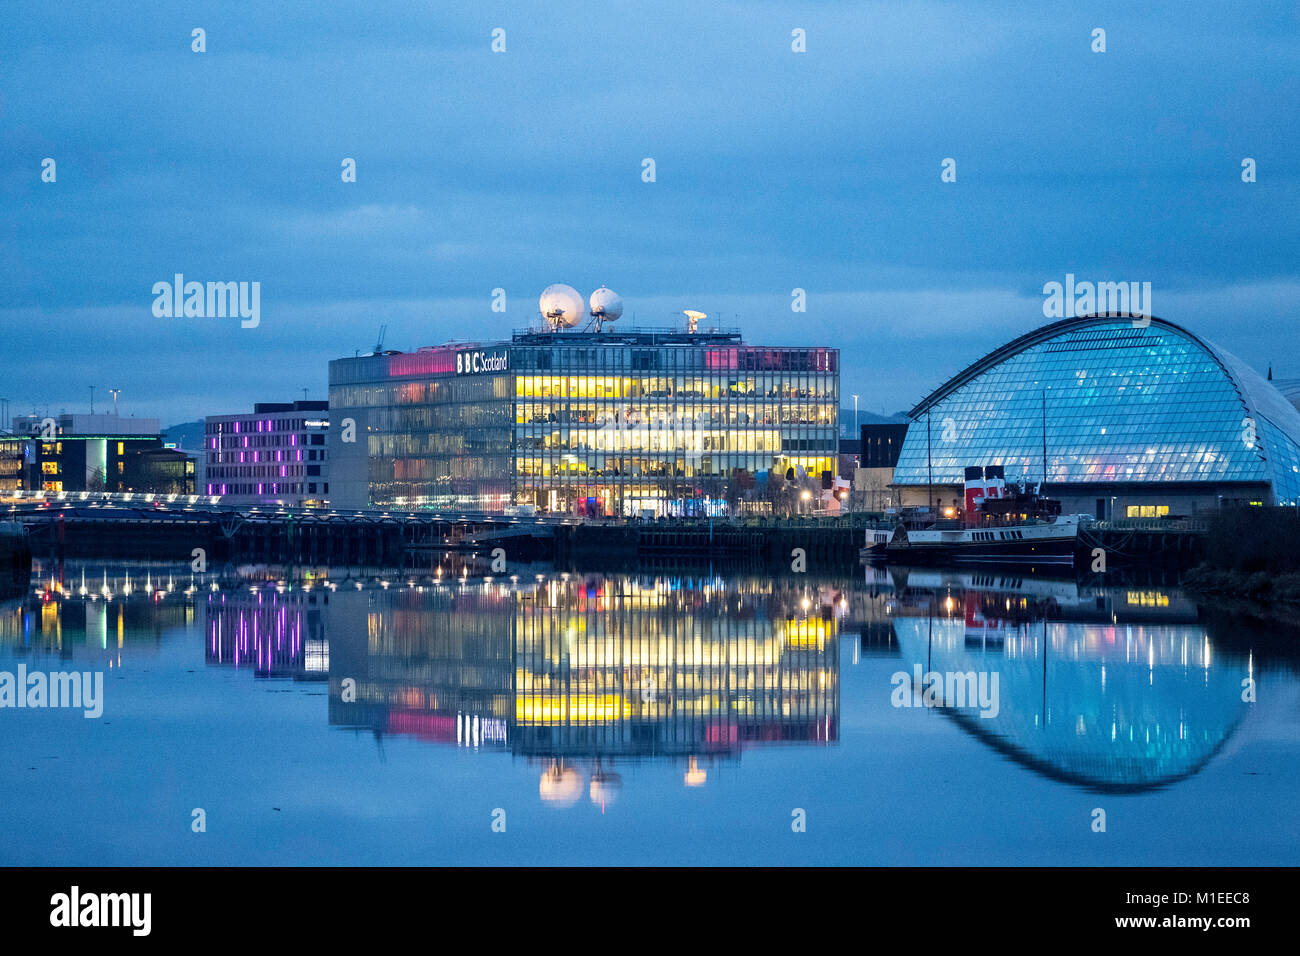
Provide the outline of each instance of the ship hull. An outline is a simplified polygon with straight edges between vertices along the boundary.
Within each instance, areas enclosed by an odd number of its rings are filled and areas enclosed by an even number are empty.
[[[1003,529],[992,531],[939,531],[915,532],[905,537],[899,536],[884,549],[887,560],[893,563],[920,565],[1021,565],[1070,567],[1074,565],[1077,543],[1077,527],[1071,524],[1063,526],[1054,525]]]

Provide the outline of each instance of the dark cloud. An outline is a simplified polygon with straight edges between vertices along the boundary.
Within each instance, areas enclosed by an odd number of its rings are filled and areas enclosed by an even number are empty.
[[[639,323],[661,325],[686,306],[737,318],[751,340],[841,345],[845,387],[871,409],[902,407],[972,358],[1040,321],[1041,285],[1064,276],[1152,281],[1156,313],[1193,326],[1260,367],[1300,354],[1293,320],[1300,208],[1294,168],[1300,27],[1292,4],[1098,4],[1082,10],[1002,3],[624,4],[228,4],[21,6],[0,35],[0,186],[5,214],[0,222],[0,390],[15,406],[82,407],[90,385],[122,387],[137,408],[173,420],[324,390],[327,359],[369,347],[384,321],[397,347],[503,334],[527,321],[537,292],[551,281],[618,288]],[[151,285],[178,272],[199,280],[261,281],[263,326],[152,317]],[[792,288],[808,289],[810,313],[789,312]],[[506,316],[488,310],[491,288],[509,290]],[[208,53],[190,53],[190,29],[207,29]],[[358,183],[339,181],[342,157],[358,160]],[[57,159],[58,183],[39,182],[40,160]],[[957,184],[939,182],[942,158],[958,160]],[[808,30],[808,53],[790,53],[792,28]],[[1259,182],[1240,182],[1242,157],[1257,159]],[[507,54],[489,52],[492,28],[507,29]],[[1107,29],[1107,53],[1090,52],[1090,30]],[[658,182],[640,181],[642,158],[656,159]]]

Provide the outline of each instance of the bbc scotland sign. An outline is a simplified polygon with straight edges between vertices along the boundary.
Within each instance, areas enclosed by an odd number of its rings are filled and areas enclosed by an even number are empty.
[[[468,375],[488,373],[496,373],[508,371],[509,367],[507,350],[496,350],[490,351],[476,350],[472,351],[458,352],[456,356],[456,374],[461,375]]]

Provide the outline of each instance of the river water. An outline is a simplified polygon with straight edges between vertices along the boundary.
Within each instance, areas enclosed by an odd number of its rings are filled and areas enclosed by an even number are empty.
[[[1205,605],[1170,587],[1108,587],[998,574],[866,570],[854,578],[565,574],[534,567],[513,577],[454,579],[304,575],[253,567],[204,576],[176,566],[37,565],[29,594],[0,604],[0,864],[11,865],[252,864],[1185,864],[1293,864],[1300,855],[1300,629]],[[77,673],[102,684],[96,707],[16,706],[19,675]]]

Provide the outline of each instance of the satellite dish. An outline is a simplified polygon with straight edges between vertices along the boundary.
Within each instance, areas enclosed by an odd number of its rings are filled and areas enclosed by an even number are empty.
[[[708,317],[706,313],[694,310],[684,310],[683,314],[688,318],[688,328],[690,332],[694,333],[697,329],[699,321]]]
[[[578,324],[582,319],[585,304],[582,295],[569,285],[563,284],[552,284],[544,290],[539,300],[539,309],[553,330],[558,331],[563,328],[570,328]]]
[[[590,300],[590,312],[596,323],[597,332],[601,329],[603,323],[616,321],[623,313],[623,305],[620,297],[610,289],[603,286],[592,293]]]

